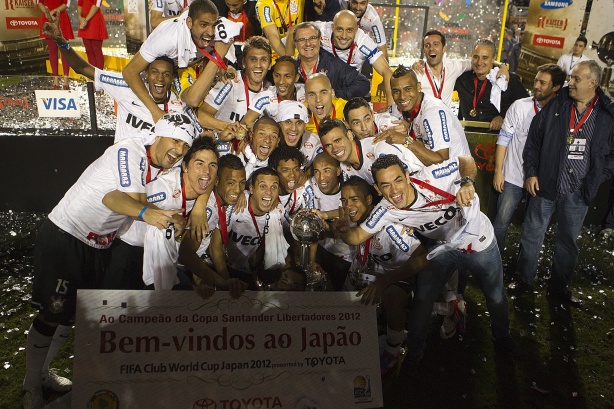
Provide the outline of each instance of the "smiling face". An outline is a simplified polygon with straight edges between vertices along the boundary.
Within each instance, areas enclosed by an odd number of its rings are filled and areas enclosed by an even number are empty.
[[[359,187],[348,185],[341,188],[341,203],[344,209],[348,214],[350,221],[359,224],[364,221],[372,210],[372,195],[366,195]]]
[[[357,108],[349,111],[347,121],[350,128],[356,136],[360,139],[371,137],[375,135],[374,115],[371,109],[365,106],[361,106]]]
[[[328,154],[342,163],[348,161],[354,151],[354,145],[352,132],[349,129],[346,134],[341,127],[335,127],[326,134],[320,137],[324,149]]]
[[[534,82],[534,86],[533,95],[536,100],[540,102],[543,107],[543,102],[548,101],[560,87],[557,86],[555,90],[550,73],[540,71],[536,75]]]
[[[350,0],[348,9],[353,12],[356,16],[357,18],[361,18],[364,14],[366,10],[369,3],[368,0]]]
[[[191,33],[192,40],[199,48],[204,49],[210,45],[214,38],[215,30],[214,25],[218,19],[218,15],[207,13],[202,13],[194,18],[187,17],[186,23]]]
[[[277,90],[278,97],[283,100],[292,99],[295,91],[295,82],[299,80],[299,75],[294,64],[287,61],[282,61],[275,64],[273,72],[273,78],[274,84]]]
[[[400,77],[391,79],[392,96],[399,110],[403,112],[411,112],[420,101],[422,97],[421,90],[421,85],[413,75],[409,74]]]
[[[152,97],[156,102],[165,100],[173,79],[174,66],[168,61],[162,60],[154,60],[148,67],[145,73],[145,78],[149,86],[149,91]]]
[[[279,142],[279,127],[265,123],[261,123],[256,125],[252,133],[252,145],[253,151],[259,160],[265,161],[277,146]]]
[[[269,68],[271,60],[271,56],[270,53],[263,49],[255,48],[251,48],[243,59],[244,71],[249,82],[248,86],[255,90],[259,88],[264,80]]]
[[[335,42],[335,47],[339,49],[346,49],[350,48],[355,38],[358,27],[357,26],[357,19],[352,13],[345,11],[338,14],[333,21],[333,30],[332,34]]]
[[[290,159],[288,160],[280,160],[277,166],[276,171],[278,172],[279,176],[280,185],[282,194],[287,194],[293,192],[298,186],[298,182],[301,176],[302,172],[300,167],[300,163],[295,159]]]
[[[414,190],[410,183],[408,174],[398,165],[392,165],[387,168],[381,169],[376,172],[376,184],[374,185],[379,194],[381,195],[396,207],[400,209],[409,206],[414,198]]]
[[[446,46],[442,45],[442,40],[440,36],[436,34],[425,36],[424,40],[423,47],[424,54],[426,57],[427,64],[432,67],[435,67],[441,64],[443,56],[446,50]]]
[[[491,47],[487,45],[479,45],[474,48],[472,55],[472,68],[476,75],[480,80],[483,80],[493,67],[493,65],[495,58],[493,51]]]
[[[204,194],[209,186],[217,179],[218,160],[214,152],[207,149],[202,149],[195,153],[191,158],[188,164],[182,163],[183,174],[183,178],[186,188],[186,195],[188,199],[193,199],[200,195]]]
[[[216,184],[216,192],[223,204],[224,205],[235,205],[239,196],[244,192],[246,184],[246,176],[245,169],[238,170],[229,168],[224,168],[218,171],[218,178]]]
[[[320,38],[317,31],[311,27],[304,27],[295,31],[295,36],[294,34],[296,48],[297,48],[299,55],[302,59],[311,60],[317,58],[319,54],[320,48]]]
[[[279,187],[279,179],[277,176],[262,174],[257,176],[256,180],[254,180],[250,186],[250,202],[255,215],[260,216],[274,209],[278,205]]]
[[[336,164],[332,158],[328,158],[324,155],[316,157],[313,163],[313,176],[320,191],[325,194],[329,195],[334,193],[339,188],[339,177],[341,173],[340,167]]]
[[[315,115],[319,121],[332,114],[333,104],[333,100],[335,93],[328,79],[322,75],[317,75],[317,76],[309,78],[306,83],[305,90],[309,110]]]
[[[303,135],[306,129],[306,124],[303,120],[299,119],[288,119],[279,123],[283,136],[285,144],[289,146],[293,146],[300,147],[300,142]]]
[[[570,97],[577,101],[584,102],[588,102],[594,97],[597,84],[596,78],[591,78],[590,66],[581,63],[574,67],[568,85]]]
[[[156,135],[154,143],[150,146],[150,153],[153,164],[164,169],[170,169],[186,154],[190,146],[185,142],[183,140],[165,137],[157,136]]]

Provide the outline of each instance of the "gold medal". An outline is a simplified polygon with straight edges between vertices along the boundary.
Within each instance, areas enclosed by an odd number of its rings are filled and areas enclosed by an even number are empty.
[[[244,139],[246,135],[246,133],[244,129],[242,128],[236,132],[235,138],[240,141]]]
[[[575,139],[573,135],[574,134],[570,134],[567,138],[567,143],[568,145],[572,145],[574,143]]]
[[[235,73],[233,72],[228,71],[226,72],[225,73],[225,78],[230,80],[235,78]]]
[[[470,110],[469,114],[471,117],[475,117],[477,116],[477,112],[475,108],[474,108]]]

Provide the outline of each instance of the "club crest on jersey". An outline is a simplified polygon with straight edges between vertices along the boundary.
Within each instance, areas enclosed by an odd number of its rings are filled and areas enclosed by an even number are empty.
[[[173,193],[172,197],[174,198],[178,198],[181,194],[181,189],[175,189],[175,191]]]
[[[437,179],[445,177],[450,175],[458,170],[458,164],[456,161],[450,163],[443,167],[437,168],[433,170],[431,172],[435,179]]]
[[[367,220],[366,222],[366,226],[370,228],[374,228],[382,217],[387,213],[387,209],[383,207],[379,206],[371,213],[371,214]]]
[[[118,164],[118,170],[120,178],[120,185],[123,187],[128,187],[131,185],[130,172],[128,164],[128,148],[120,148],[118,151],[118,158],[117,156]]]
[[[291,1],[290,4],[290,9],[291,13],[297,14],[299,7],[297,3],[293,1]]]
[[[310,142],[305,142],[303,145],[304,147],[308,149],[312,149],[313,148],[313,144]]]
[[[410,248],[409,246],[403,239],[394,227],[395,226],[389,226],[385,229],[391,239],[400,250],[404,252],[408,252]]]

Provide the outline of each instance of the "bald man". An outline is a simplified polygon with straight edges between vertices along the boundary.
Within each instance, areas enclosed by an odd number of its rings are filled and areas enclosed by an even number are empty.
[[[323,73],[316,73],[309,76],[305,85],[305,91],[307,106],[310,112],[309,121],[307,125],[307,130],[312,132],[317,133],[319,128],[319,124],[324,118],[329,117],[333,119],[343,119],[343,110],[347,101],[335,96],[335,92],[328,77]]]

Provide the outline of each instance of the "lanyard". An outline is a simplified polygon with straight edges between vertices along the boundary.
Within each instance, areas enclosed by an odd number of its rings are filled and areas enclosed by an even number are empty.
[[[537,115],[539,111],[539,105],[538,107],[537,102],[535,98],[533,98],[533,105],[535,114]]]
[[[187,200],[186,193],[185,181],[183,179],[183,174],[182,176],[181,192],[182,196],[182,209],[183,217],[186,218],[186,213],[187,215],[186,208],[187,208],[186,204]]]
[[[349,54],[346,63],[350,65],[351,65],[352,60],[354,51],[356,44],[357,43],[353,42],[352,43],[350,47]],[[332,52],[334,55],[334,56],[339,58],[336,51],[333,37],[331,35],[331,42]]]
[[[292,205],[289,212],[288,211],[288,216],[290,216],[293,214],[297,201],[297,193],[296,188],[289,197],[287,201],[284,206],[284,208],[286,208],[290,202],[290,200],[293,200]]]
[[[485,79],[478,94],[477,93],[478,78],[477,77],[474,77],[474,94],[473,105],[473,109],[475,112],[477,105],[477,103],[481,98],[484,93],[485,89],[489,80]]]
[[[409,134],[413,140],[417,140],[413,127],[413,122],[416,117],[420,111],[421,109],[421,105],[424,99],[423,97],[419,104],[415,106],[408,118],[407,117],[404,111],[402,112],[403,118],[409,122]]]
[[[429,190],[443,197],[442,199],[428,203],[421,207],[422,208],[439,205],[440,204],[446,204],[455,201],[455,196],[448,192],[444,191],[421,180],[410,177],[410,181],[418,185],[419,186]],[[410,210],[409,208],[405,210]]]
[[[319,123],[316,116],[312,112],[312,116],[316,129],[317,133],[319,130]],[[333,112],[332,113],[331,119],[335,119],[336,117],[336,110],[334,105],[333,103],[332,108]]]
[[[357,167],[353,165],[350,165],[356,170],[362,168],[363,162],[364,164],[362,150],[362,146],[359,141],[360,140],[356,140],[355,143],[355,148],[357,156],[359,161],[359,165]]]
[[[194,43],[195,46],[199,52],[219,67],[223,70],[227,70],[227,65],[224,61],[222,56],[214,49],[212,53],[213,54],[208,53],[206,50],[202,49],[199,47]]]
[[[250,90],[248,84],[247,77],[246,79],[246,75],[243,71],[242,76],[246,100],[246,107],[249,108],[250,104],[250,98],[249,94]],[[262,91],[263,85],[263,83],[261,83],[259,91],[256,92],[258,92]]]
[[[445,67],[443,68],[442,73],[442,79],[440,84],[440,88],[438,88],[436,84],[434,82],[429,73],[428,67],[425,67],[425,72],[428,80],[432,89],[433,93],[436,98],[441,99],[443,89],[445,80]]]
[[[300,63],[301,73],[304,81],[308,80],[307,79],[307,75],[303,67],[302,62]],[[318,62],[319,64],[319,58],[318,60],[314,66],[311,73],[312,74],[316,73]]]
[[[148,146],[146,150],[147,166],[147,172],[146,174],[145,183],[148,183],[152,181],[151,172],[151,165],[152,167],[151,161],[152,163],[150,151],[150,146]],[[154,179],[164,170],[160,168],[158,170]]]
[[[223,244],[226,247],[228,240],[228,233],[226,215],[225,211],[224,206],[221,205],[218,195],[214,193],[218,212],[219,226],[222,238]]]
[[[283,16],[279,7],[275,1],[273,0],[274,5],[277,10],[281,23],[285,30],[286,32],[292,25],[292,18],[290,8],[290,0],[288,2],[286,9],[288,16],[288,25],[286,25],[286,22],[284,16]]]
[[[367,262],[370,249],[370,247],[371,237],[364,242],[364,252],[361,252],[361,248],[363,248],[363,245],[359,246],[358,251],[357,258],[361,266],[365,266],[366,262]]]
[[[575,134],[581,127],[588,118],[592,111],[597,100],[597,96],[596,94],[591,102],[590,106],[586,110],[575,127],[574,126],[576,115],[576,111],[575,104],[572,104],[570,118],[569,126],[570,130],[570,137],[573,138]]]

